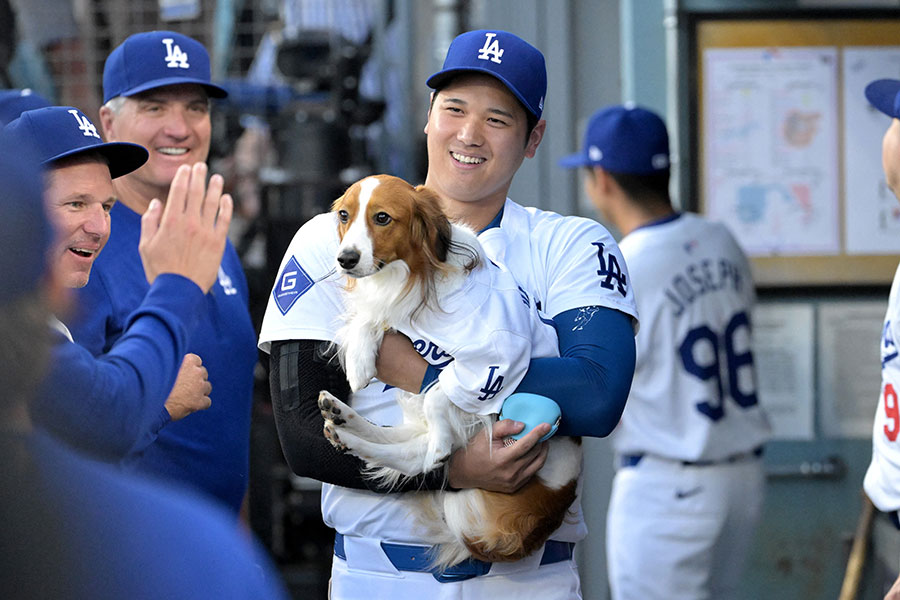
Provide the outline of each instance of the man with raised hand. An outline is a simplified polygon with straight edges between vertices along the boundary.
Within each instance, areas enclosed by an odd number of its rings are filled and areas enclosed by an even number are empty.
[[[105,64],[103,78],[104,102],[99,115],[106,140],[141,144],[150,152],[146,164],[113,182],[118,201],[111,211],[112,231],[105,251],[96,261],[90,283],[80,291],[80,303],[88,308],[82,319],[72,322],[72,334],[95,355],[108,351],[124,332],[130,316],[149,289],[138,253],[141,219],[155,198],[165,205],[173,190],[173,181],[179,168],[207,161],[211,141],[210,97],[224,97],[226,91],[210,82],[210,59],[203,45],[191,38],[171,31],[156,31],[133,34],[111,52]],[[210,494],[238,514],[246,494],[249,471],[249,438],[254,368],[258,359],[254,331],[248,308],[248,288],[238,255],[228,240],[215,282],[203,301],[196,327],[188,338],[187,350],[201,358],[212,386],[210,408],[164,427],[152,445],[148,446],[134,464],[139,471],[174,480]]]
[[[197,165],[193,170],[185,166],[178,175],[177,201],[164,212],[158,200],[147,214],[142,231],[142,264],[150,285],[147,295],[130,318],[127,330],[115,346],[96,358],[72,340],[70,333],[58,318],[52,322],[59,333],[49,376],[31,406],[33,420],[68,443],[101,459],[116,462],[131,458],[152,442],[163,426],[209,406],[209,387],[205,369],[196,355],[185,356],[186,341],[201,309],[203,294],[214,284],[231,217],[231,197],[222,195],[222,177],[214,176],[207,191],[205,184],[206,165]],[[90,119],[74,107],[49,107],[25,112],[4,129],[6,135],[24,145],[33,146],[45,170],[45,204],[58,236],[49,256],[53,282],[57,290],[83,287],[89,280],[92,267],[110,233],[109,213],[116,200],[112,180],[139,168],[146,161],[147,151],[139,145],[124,143],[103,143]],[[66,311],[59,307],[57,316],[64,317]]]
[[[54,362],[47,300],[57,283],[48,263],[55,262],[53,229],[44,208],[40,160],[32,155],[26,142],[0,132],[0,267],[0,387],[0,451],[4,460],[0,475],[0,513],[5,521],[0,531],[0,561],[3,565],[0,594],[3,599],[64,598],[71,600],[119,600],[127,598],[214,598],[222,600],[285,600],[288,596],[264,550],[234,525],[233,517],[214,502],[88,459],[31,424],[29,405],[48,367]],[[148,220],[146,247],[157,256],[156,269],[168,270],[164,254],[184,249],[206,256],[220,254],[223,241],[207,245],[209,237],[197,229],[210,229],[207,210],[217,205],[188,191],[185,202],[180,202],[188,228],[181,228],[182,216],[155,210]],[[199,280],[211,284],[216,269],[203,268]],[[227,225],[230,201],[221,202],[222,225]],[[162,319],[142,311],[134,322]],[[192,229],[198,239],[189,242],[183,234]],[[167,244],[171,249],[159,254],[152,247]],[[172,277],[160,273],[153,285]],[[203,297],[197,283],[184,282],[197,288],[196,297]],[[178,175],[186,184],[188,172]],[[178,365],[173,358],[170,371]]]

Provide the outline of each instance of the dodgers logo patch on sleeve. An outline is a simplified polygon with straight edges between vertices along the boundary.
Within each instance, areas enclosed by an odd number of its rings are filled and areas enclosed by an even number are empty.
[[[300,296],[301,296],[313,286],[314,282],[299,264],[293,256],[292,256],[283,269],[279,276],[273,292],[273,296],[276,304],[284,316]]]

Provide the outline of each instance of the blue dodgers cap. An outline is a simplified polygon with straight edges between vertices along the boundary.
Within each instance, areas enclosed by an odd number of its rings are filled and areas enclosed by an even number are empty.
[[[211,83],[210,59],[206,48],[199,42],[185,35],[170,31],[150,31],[131,35],[110,53],[105,63],[103,77],[104,103],[117,96],[128,96],[159,87],[181,84],[198,84],[204,87],[211,97],[223,98],[228,95],[226,90]]]
[[[449,47],[442,69],[430,77],[426,83],[435,90],[451,77],[464,72],[482,72],[496,77],[511,91],[536,118],[541,118],[547,86],[547,77],[544,56],[539,50],[512,33],[499,30],[477,30],[464,33],[456,37]]]
[[[0,127],[15,119],[24,111],[51,106],[52,103],[39,94],[27,88],[23,89],[8,89],[0,90]]]
[[[668,133],[664,122],[655,112],[631,105],[613,105],[599,110],[591,117],[585,135],[582,151],[563,158],[558,163],[564,167],[599,166],[611,172],[630,174],[652,174],[669,169],[670,161]]]
[[[879,79],[868,84],[865,89],[865,96],[873,106],[883,113],[893,118],[900,118],[900,80],[890,79]]]
[[[16,119],[5,126],[4,131],[16,139],[33,146],[41,163],[46,165],[60,159],[87,152],[95,152],[106,158],[112,179],[131,172],[142,166],[148,159],[148,151],[142,146],[136,144],[123,142],[103,142],[93,123],[77,108],[71,107],[52,106],[24,112]]]
[[[53,240],[53,230],[47,218],[44,205],[42,171],[40,161],[29,145],[0,129],[0,180],[3,184],[0,188],[0,287],[0,305],[6,304],[38,288],[47,268],[47,252]]]

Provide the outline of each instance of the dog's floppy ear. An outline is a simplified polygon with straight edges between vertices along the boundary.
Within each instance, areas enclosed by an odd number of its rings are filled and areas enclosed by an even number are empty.
[[[336,212],[343,208],[347,208],[354,198],[354,194],[358,195],[359,187],[358,182],[349,186],[342,195],[333,201],[331,207],[331,212]],[[343,239],[344,234],[350,226],[350,224],[339,222],[338,225],[339,238]]]
[[[431,262],[445,263],[451,242],[451,227],[449,221],[440,208],[439,199],[436,193],[423,185],[419,185],[414,190],[417,197],[415,204],[415,213],[413,221],[413,233],[420,239],[424,240],[426,254]]]
[[[346,192],[332,202],[330,209],[331,211],[335,211],[339,209],[343,202],[346,194],[348,192],[344,191]]]

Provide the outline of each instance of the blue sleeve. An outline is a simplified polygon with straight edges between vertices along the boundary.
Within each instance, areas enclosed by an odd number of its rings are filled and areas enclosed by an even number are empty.
[[[54,347],[49,374],[31,407],[33,421],[71,445],[109,460],[123,459],[137,444],[152,438],[169,420],[164,403],[175,381],[186,350],[189,335],[204,305],[204,292],[195,284],[182,276],[167,274],[158,277],[141,305],[129,318],[126,332],[107,353],[95,358],[88,350],[78,344],[66,342]]]
[[[538,394],[553,398],[561,407],[562,419],[558,433],[563,435],[601,437],[609,435],[619,422],[630,388],[635,368],[636,350],[631,317],[615,309],[600,307],[584,307],[563,312],[553,319],[559,337],[560,357],[532,359],[525,377],[516,390]],[[593,315],[585,322],[584,311],[590,311]]]
[[[423,380],[419,392],[420,394],[425,393],[430,386],[438,379],[441,369],[429,363],[426,368],[426,372],[423,376]]]

